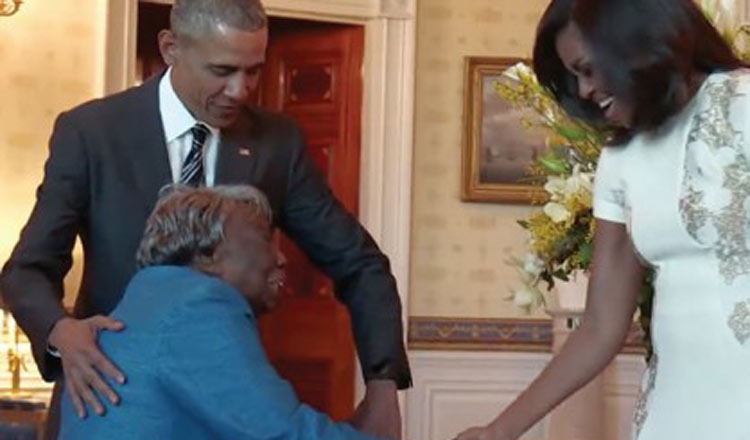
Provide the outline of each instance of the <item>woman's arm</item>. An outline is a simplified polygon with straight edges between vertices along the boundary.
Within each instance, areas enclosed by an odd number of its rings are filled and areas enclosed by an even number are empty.
[[[594,243],[594,254],[585,311],[581,326],[570,336],[560,352],[525,391],[491,423],[483,428],[473,428],[459,435],[458,440],[485,439],[516,439],[565,399],[587,383],[603,370],[619,351],[631,325],[638,295],[646,270],[639,261],[624,224],[598,220]]]

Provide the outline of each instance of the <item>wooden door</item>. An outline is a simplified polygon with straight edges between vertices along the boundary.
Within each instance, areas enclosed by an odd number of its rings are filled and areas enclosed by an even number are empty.
[[[269,26],[270,34],[266,65],[263,74],[259,97],[261,106],[293,116],[302,127],[309,151],[337,197],[352,214],[356,215],[358,209],[361,82],[363,31],[362,27],[278,19],[273,19]],[[339,420],[350,417],[354,404],[355,352],[351,334],[348,311],[334,298],[331,281],[316,269],[293,243],[285,237],[280,237],[280,246],[287,258],[287,279],[278,308],[260,321],[261,336],[270,359],[281,375],[290,381],[302,400]]]
[[[160,75],[167,67],[160,53],[158,43],[158,34],[161,30],[169,28],[169,18],[171,6],[166,4],[159,4],[139,1],[138,6],[138,10],[136,44],[136,79],[138,83],[144,82],[156,75]]]

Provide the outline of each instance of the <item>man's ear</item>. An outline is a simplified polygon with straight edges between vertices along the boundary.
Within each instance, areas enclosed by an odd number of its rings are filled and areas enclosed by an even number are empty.
[[[167,29],[159,32],[158,37],[158,44],[160,52],[165,63],[169,66],[173,66],[177,59],[180,49],[178,39],[176,35],[172,31]]]

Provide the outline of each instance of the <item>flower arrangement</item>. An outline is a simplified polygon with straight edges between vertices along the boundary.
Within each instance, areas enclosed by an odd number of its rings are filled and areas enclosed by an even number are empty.
[[[554,285],[555,279],[567,281],[572,273],[587,270],[590,265],[595,224],[592,213],[592,195],[593,177],[598,157],[605,139],[605,134],[579,120],[570,118],[557,103],[552,95],[538,83],[534,74],[527,65],[520,63],[503,72],[509,81],[496,81],[495,86],[496,92],[515,107],[528,110],[533,117],[527,115],[521,120],[525,127],[541,127],[547,134],[547,150],[534,161],[529,170],[530,181],[544,186],[545,192],[544,197],[535,201],[544,207],[518,223],[529,232],[530,251],[524,258],[510,257],[509,262],[518,267],[523,287],[513,291],[513,300],[517,306],[529,310],[545,303],[545,296],[539,286],[543,280],[550,290]]]

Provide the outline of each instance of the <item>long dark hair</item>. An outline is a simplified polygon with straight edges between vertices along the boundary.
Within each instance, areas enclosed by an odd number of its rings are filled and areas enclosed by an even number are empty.
[[[734,54],[726,41],[713,26],[693,0],[553,0],[545,12],[538,27],[533,57],[534,70],[541,84],[551,90],[566,111],[597,126],[604,126],[603,113],[594,103],[579,97],[577,79],[565,67],[556,50],[556,40],[560,31],[571,22],[576,24],[593,54],[593,62],[602,75],[611,93],[629,100],[634,112],[633,127],[626,133],[618,133],[620,140],[636,132],[655,128],[680,110],[689,98],[696,73],[708,74],[747,66]]]

